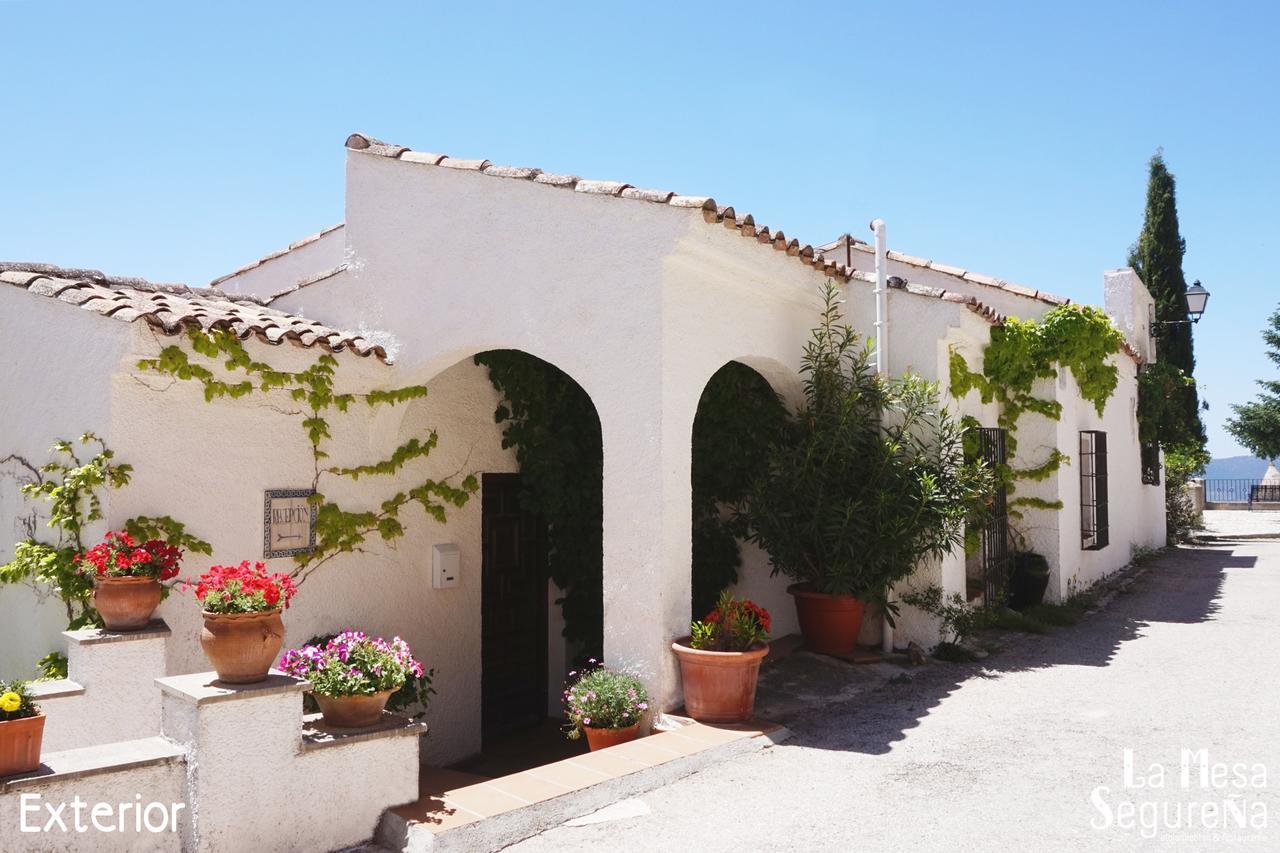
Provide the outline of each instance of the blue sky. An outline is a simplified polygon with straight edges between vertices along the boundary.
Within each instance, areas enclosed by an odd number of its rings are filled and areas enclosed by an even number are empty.
[[[197,285],[342,218],[344,139],[354,129],[411,147],[712,196],[809,243],[863,231],[874,215],[887,219],[891,246],[1087,301],[1101,301],[1101,270],[1122,265],[1141,223],[1148,157],[1160,146],[1177,177],[1188,281],[1199,277],[1214,295],[1195,336],[1214,454],[1241,452],[1220,427],[1232,403],[1253,396],[1253,378],[1273,374],[1257,333],[1280,297],[1272,260],[1280,228],[1277,140],[1280,136],[1280,5],[1268,3],[887,3],[405,4],[238,3],[192,4],[0,2],[0,105],[7,124],[0,167],[0,258],[45,261]]]

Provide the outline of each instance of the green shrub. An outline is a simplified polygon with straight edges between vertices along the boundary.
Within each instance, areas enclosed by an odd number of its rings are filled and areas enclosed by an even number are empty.
[[[994,486],[993,473],[979,462],[964,460],[963,429],[939,403],[936,385],[910,374],[894,380],[877,376],[870,362],[870,349],[842,319],[838,289],[829,281],[824,289],[825,308],[802,357],[805,401],[769,449],[766,470],[753,484],[744,512],[748,537],[770,554],[773,570],[824,593],[852,596],[895,609],[886,599],[889,586],[913,572],[919,559],[944,555],[962,543],[965,518],[977,510]]]

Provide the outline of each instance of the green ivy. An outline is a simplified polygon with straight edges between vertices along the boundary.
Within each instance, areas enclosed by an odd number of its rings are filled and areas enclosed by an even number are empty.
[[[981,372],[972,370],[962,355],[953,349],[949,358],[951,394],[958,399],[975,390],[983,402],[999,404],[998,425],[1005,429],[1008,452],[1011,457],[1017,450],[1016,428],[1022,415],[1029,412],[1054,420],[1060,419],[1062,408],[1058,401],[1035,397],[1032,390],[1037,380],[1055,378],[1060,367],[1071,371],[1083,399],[1092,403],[1100,418],[1119,383],[1119,370],[1110,360],[1124,345],[1124,337],[1102,310],[1092,306],[1066,305],[1053,308],[1040,321],[1009,318],[991,330],[990,343],[984,348]],[[1070,457],[1055,447],[1042,462],[1023,468],[1002,465],[996,474],[1012,493],[1018,480],[1043,481],[1071,461]],[[1010,500],[1011,515],[1018,516],[1015,507],[1062,508],[1061,502],[1029,498]]]
[[[50,448],[55,458],[38,469],[15,456],[6,457],[28,467],[28,480],[20,489],[26,499],[46,504],[49,517],[47,525],[54,533],[51,541],[37,540],[33,525],[29,536],[15,545],[13,559],[0,567],[0,584],[35,582],[48,585],[63,602],[70,630],[102,625],[99,615],[92,605],[93,581],[77,572],[76,556],[85,552],[84,529],[103,518],[101,490],[121,488],[129,483],[133,469],[130,464],[115,462],[115,454],[95,433],[85,432],[77,441],[59,440]],[[167,516],[155,517],[138,516],[125,521],[124,530],[140,539],[159,539],[191,552],[210,554],[210,544],[186,532],[185,525]],[[45,673],[56,671],[58,660],[51,654],[39,663]]]
[[[236,399],[256,393],[283,392],[304,408],[296,416],[311,448],[314,464],[312,501],[316,506],[316,548],[295,556],[297,567],[291,574],[301,583],[311,572],[336,555],[358,551],[369,536],[376,534],[385,541],[394,541],[406,532],[401,511],[415,503],[428,517],[444,524],[449,507],[463,507],[479,487],[475,475],[466,475],[456,485],[448,479],[421,479],[418,484],[378,501],[376,509],[349,510],[325,497],[322,486],[326,475],[358,481],[362,476],[392,476],[402,471],[409,463],[427,458],[437,445],[438,435],[432,429],[397,446],[386,457],[367,464],[347,467],[325,465],[327,443],[332,439],[329,418],[335,413],[346,414],[352,405],[362,401],[367,408],[404,403],[427,396],[427,388],[421,385],[375,390],[362,394],[336,392],[335,378],[339,364],[334,356],[325,352],[301,372],[284,371],[253,359],[243,344],[230,330],[190,330],[187,336],[192,352],[215,364],[204,364],[193,360],[181,346],[173,345],[163,348],[157,358],[140,360],[138,368],[202,384],[206,402],[225,397]],[[220,375],[213,369],[219,359],[224,372]]]
[[[749,535],[740,510],[767,461],[769,448],[788,424],[788,412],[766,380],[753,369],[739,362],[729,362],[712,375],[700,397],[692,431],[692,616],[699,620],[715,606],[722,591],[737,581],[741,561],[739,541]]]

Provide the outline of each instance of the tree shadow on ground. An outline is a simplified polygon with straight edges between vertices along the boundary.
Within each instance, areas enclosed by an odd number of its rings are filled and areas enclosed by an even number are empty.
[[[1256,557],[1236,554],[1233,545],[1175,549],[1154,560],[1126,591],[1117,593],[1111,603],[1073,626],[1056,628],[1046,635],[999,633],[1000,651],[975,664],[934,663],[915,669],[888,664],[854,665],[832,658],[799,652],[765,666],[761,673],[756,715],[761,718],[786,724],[792,731],[791,745],[877,754],[885,753],[966,680],[1060,666],[1108,666],[1123,643],[1141,639],[1142,628],[1154,623],[1194,624],[1211,620],[1218,611],[1222,585],[1227,569],[1249,569],[1258,565]],[[838,713],[843,726],[834,738],[822,720]]]

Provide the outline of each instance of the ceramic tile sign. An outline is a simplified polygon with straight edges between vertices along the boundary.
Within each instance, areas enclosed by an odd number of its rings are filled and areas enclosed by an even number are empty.
[[[312,550],[315,545],[315,524],[317,507],[308,501],[315,492],[311,489],[273,489],[265,491],[264,512],[264,558],[270,558],[290,556]]]

